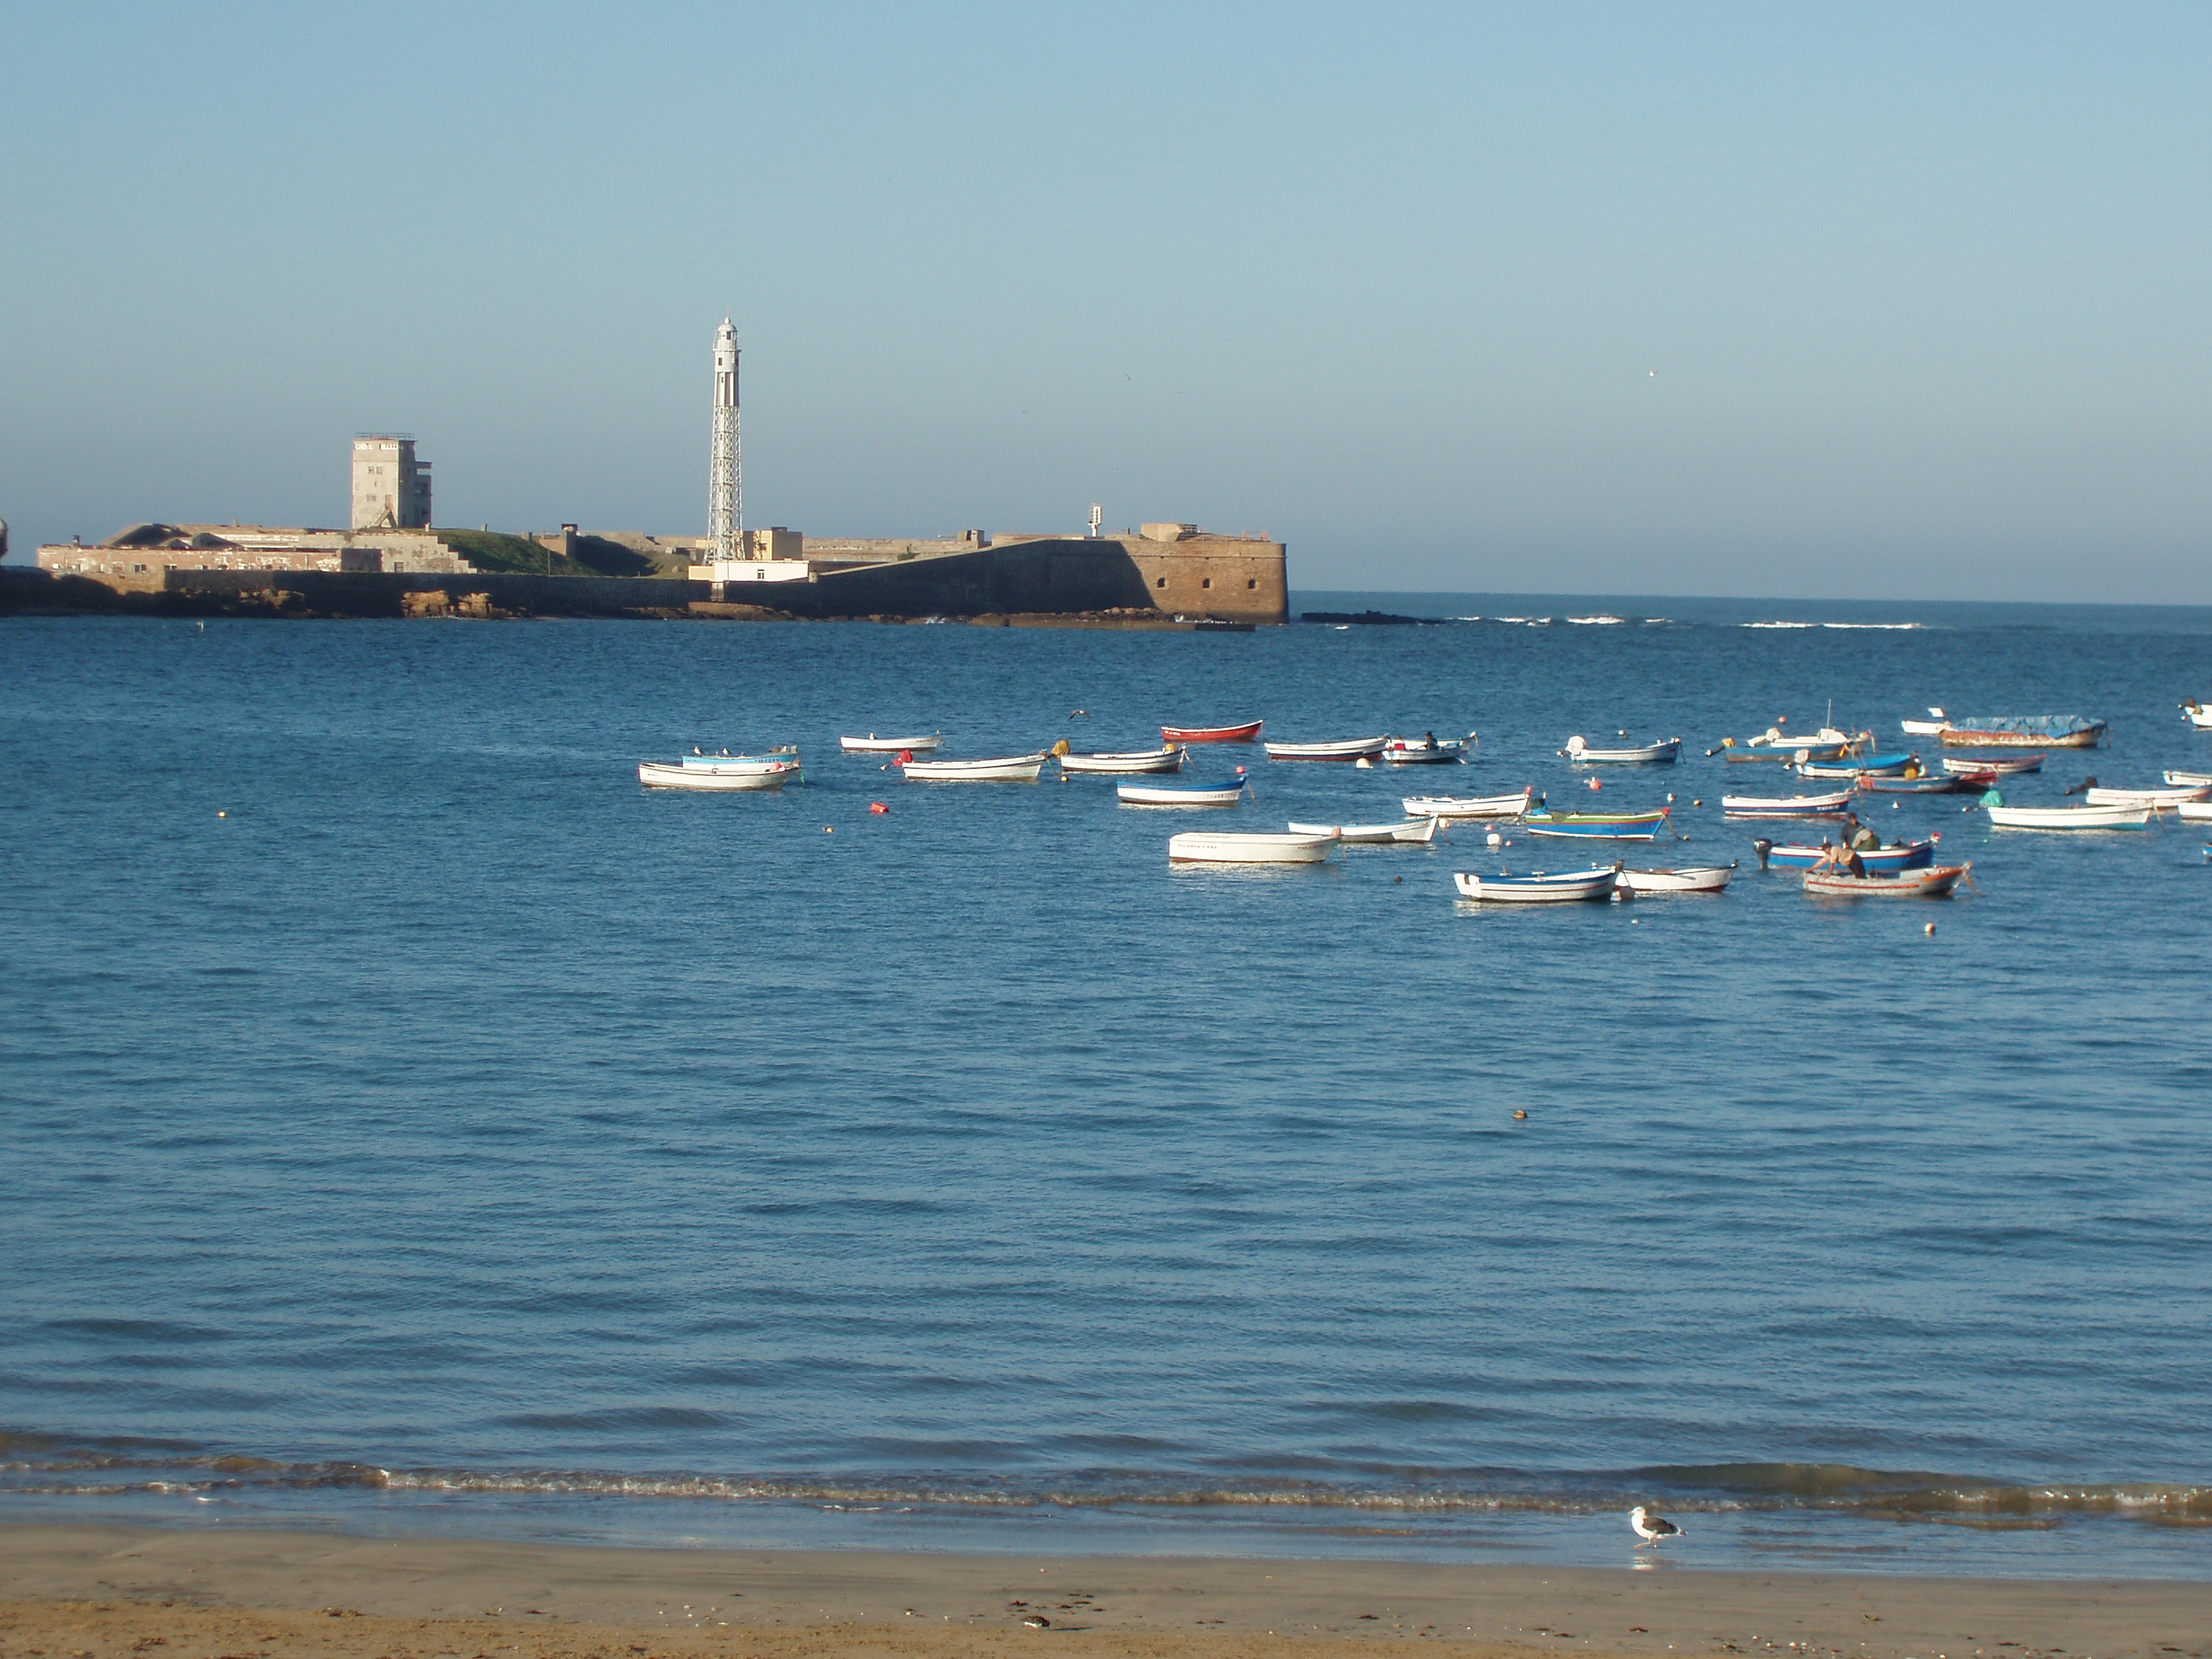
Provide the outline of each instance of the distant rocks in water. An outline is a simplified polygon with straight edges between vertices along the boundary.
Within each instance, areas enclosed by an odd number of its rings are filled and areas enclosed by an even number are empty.
[[[1301,621],[1310,623],[1335,624],[1399,625],[1441,625],[1451,619],[1438,617],[1422,617],[1398,615],[1370,610],[1360,613],[1344,613],[1314,611],[1301,613]]]

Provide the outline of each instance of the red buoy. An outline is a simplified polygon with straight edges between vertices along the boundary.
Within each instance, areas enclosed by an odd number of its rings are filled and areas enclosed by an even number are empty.
[[[874,801],[870,804],[869,811],[873,815],[887,815],[890,810],[885,803],[879,801]]]

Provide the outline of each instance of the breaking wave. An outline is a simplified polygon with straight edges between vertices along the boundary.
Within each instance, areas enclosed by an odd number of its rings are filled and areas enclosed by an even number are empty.
[[[366,1461],[292,1462],[239,1455],[201,1455],[146,1444],[64,1448],[45,1437],[0,1436],[0,1497],[117,1497],[137,1492],[207,1496],[259,1491],[358,1491],[510,1496],[556,1496],[937,1510],[1147,1509],[1386,1512],[1404,1515],[1600,1514],[1650,1498],[1685,1512],[1806,1510],[1989,1525],[2051,1524],[2072,1516],[2114,1516],[2171,1525],[2212,1525],[2212,1485],[2176,1482],[2017,1484],[1919,1471],[1888,1471],[1821,1463],[1737,1463],[1583,1472],[1438,1471],[1382,1484],[1282,1479],[1214,1481],[1190,1471],[1073,1470],[1037,1483],[955,1474],[862,1476],[463,1468],[388,1468]]]

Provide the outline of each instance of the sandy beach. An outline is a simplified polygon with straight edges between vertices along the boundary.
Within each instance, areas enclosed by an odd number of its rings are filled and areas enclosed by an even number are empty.
[[[1021,1654],[1202,1659],[1316,1652],[1352,1641],[1419,1640],[1473,1653],[1820,1653],[1869,1659],[2202,1655],[2212,1649],[2212,1584],[2141,1582],[2054,1583],[1701,1571],[1673,1558],[1643,1570],[1137,1557],[1050,1559],[1010,1556],[603,1548],[434,1538],[371,1539],[320,1533],[167,1530],[99,1525],[0,1526],[0,1656],[82,1659],[163,1649],[166,1659],[252,1659],[299,1654],[367,1659],[417,1655],[669,1656],[730,1652],[763,1656]]]

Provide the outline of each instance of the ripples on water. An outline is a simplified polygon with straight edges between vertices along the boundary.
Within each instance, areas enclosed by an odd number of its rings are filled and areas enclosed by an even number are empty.
[[[1555,751],[1571,732],[1685,737],[1682,767],[1607,773],[1607,805],[1677,802],[1685,859],[1751,858],[1702,748],[1786,714],[1887,730],[1923,708],[2103,715],[2114,743],[2006,791],[2018,800],[2212,761],[2172,705],[2209,690],[2204,614],[1449,597],[1451,614],[1608,620],[1587,627],[1297,628],[1230,637],[822,625],[0,622],[8,1021],[0,1033],[0,1194],[9,1206],[0,1512],[252,1519],[726,1541],[1624,1557],[1626,1503],[1650,1496],[1688,1513],[1702,1559],[2201,1574],[2211,1482],[2203,980],[2211,883],[2197,833],[2005,837],[1942,796],[1873,807],[1881,828],[1941,828],[1981,890],[1951,904],[1822,905],[1752,869],[1723,897],[1489,913],[1453,901],[1451,870],[1571,862],[1571,847],[1350,849],[1322,871],[1170,871],[1170,816],[1116,808],[1109,781],[925,789],[836,752],[839,732],[944,727],[957,754],[1140,744],[1161,721],[1267,718],[1272,736],[1479,729],[1480,761],[1452,775],[1254,764],[1261,799],[1210,824],[1384,817],[1411,790],[1579,787]],[[642,756],[796,741],[811,781],[781,797],[646,794],[629,770]]]

